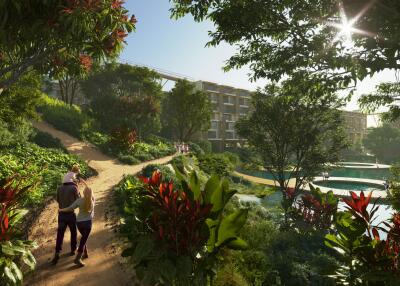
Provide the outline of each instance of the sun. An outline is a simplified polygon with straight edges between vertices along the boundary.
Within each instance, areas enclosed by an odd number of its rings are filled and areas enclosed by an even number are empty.
[[[340,17],[340,21],[336,22],[329,22],[328,25],[337,29],[338,31],[333,41],[334,43],[339,41],[343,43],[348,47],[352,47],[354,43],[353,42],[352,35],[357,34],[369,36],[373,36],[372,34],[366,31],[361,30],[355,27],[356,24],[359,19],[370,7],[372,2],[370,2],[367,6],[362,9],[357,15],[349,19],[346,14],[342,2],[339,6]]]

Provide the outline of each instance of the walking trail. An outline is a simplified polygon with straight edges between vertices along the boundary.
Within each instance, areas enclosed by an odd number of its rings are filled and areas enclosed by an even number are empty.
[[[124,174],[136,174],[146,165],[153,163],[162,164],[171,160],[174,156],[170,156],[133,166],[123,164],[103,154],[90,144],[82,142],[54,128],[48,124],[41,122],[33,125],[40,130],[49,133],[60,140],[70,153],[78,155],[87,162],[94,169],[98,172],[98,176],[89,179],[88,183],[94,191],[96,199],[95,217],[91,235],[88,242],[89,259],[85,260],[86,266],[78,269],[73,263],[73,257],[68,256],[70,249],[69,231],[66,231],[61,258],[56,266],[49,265],[54,253],[57,224],[58,206],[56,202],[51,202],[40,215],[32,227],[28,238],[38,243],[39,247],[34,253],[38,263],[35,272],[25,281],[24,285],[55,285],[59,286],[70,285],[88,286],[92,285],[101,286],[114,286],[134,285],[132,281],[132,274],[125,271],[120,262],[119,252],[113,245],[114,232],[110,218],[113,207],[112,187],[116,185],[122,178]]]

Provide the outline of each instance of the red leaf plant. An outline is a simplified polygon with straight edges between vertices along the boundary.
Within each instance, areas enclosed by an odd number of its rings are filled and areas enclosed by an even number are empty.
[[[11,238],[12,230],[12,225],[10,221],[10,213],[16,209],[20,200],[22,195],[32,187],[32,185],[21,187],[23,181],[17,173],[15,175],[0,181],[0,242],[8,240]]]
[[[206,219],[211,212],[212,204],[207,204],[202,202],[201,198],[195,199],[190,198],[190,195],[184,191],[176,189],[172,182],[162,182],[162,174],[157,169],[150,178],[144,177],[139,177],[146,186],[147,193],[153,207],[151,217],[148,222],[148,224],[157,238],[165,243],[168,249],[172,251],[177,255],[191,255],[197,251],[203,246],[207,238],[202,232],[202,228]]]
[[[317,228],[318,229],[327,229],[331,226],[334,216],[337,211],[337,204],[331,204],[327,202],[321,202],[311,194],[305,194],[298,202],[296,206],[297,209],[301,215],[304,222]]]
[[[389,230],[387,234],[386,247],[386,251],[392,258],[392,270],[396,272],[400,270],[399,267],[400,259],[399,261],[400,251],[400,213],[397,213],[393,215],[392,221],[393,225],[391,227],[389,224],[385,223],[385,225],[390,226]]]

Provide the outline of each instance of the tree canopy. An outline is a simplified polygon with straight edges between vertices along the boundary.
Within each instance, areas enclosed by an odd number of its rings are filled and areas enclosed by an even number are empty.
[[[77,74],[86,72],[90,69],[92,62],[117,55],[123,46],[124,40],[128,33],[134,30],[136,20],[134,16],[129,17],[128,12],[123,6],[123,0],[81,0],[27,1],[0,0],[0,90],[5,89],[15,82],[25,73],[33,68],[44,74],[56,75],[66,73]]]
[[[207,94],[202,91],[195,89],[195,85],[186,80],[178,80],[172,91],[167,94],[163,102],[162,109],[162,117],[163,127],[173,134],[171,135],[182,142],[187,142],[193,139],[196,133],[207,130],[210,126],[211,114],[211,106]]]
[[[155,72],[143,67],[133,66],[126,64],[107,63],[98,70],[93,72],[87,79],[82,82],[82,90],[89,99],[89,103],[94,115],[99,121],[102,128],[109,132],[112,132],[122,128],[133,129],[136,131],[139,137],[144,137],[151,133],[157,133],[160,129],[160,121],[159,116],[162,93],[161,86],[159,82],[159,75]]]
[[[384,124],[383,126],[372,129],[363,140],[364,147],[374,154],[379,160],[387,163],[391,163],[400,160],[400,130],[389,124]]]
[[[298,191],[303,184],[309,181],[325,168],[325,163],[333,163],[339,161],[339,151],[346,146],[345,136],[339,109],[340,103],[335,100],[333,95],[323,87],[297,79],[296,81],[288,80],[279,85],[273,84],[268,85],[265,89],[254,94],[252,100],[253,110],[248,117],[243,118],[238,121],[236,127],[240,136],[248,140],[249,145],[255,148],[262,160],[265,169],[269,171],[279,183],[281,190],[286,190],[289,184],[288,178],[296,178],[295,190]]]
[[[400,2],[388,0],[380,1],[372,1],[312,0],[306,1],[288,0],[247,0],[243,1],[229,0],[173,0],[172,16],[179,17],[189,13],[198,21],[208,18],[215,24],[215,31],[211,32],[211,45],[217,45],[224,41],[238,46],[238,53],[228,60],[226,68],[235,68],[249,64],[253,72],[253,79],[266,77],[272,80],[277,80],[300,71],[308,71],[319,75],[328,81],[334,79],[333,83],[347,86],[352,82],[388,68],[398,69],[400,64],[399,57],[400,43],[398,39],[400,35]]]

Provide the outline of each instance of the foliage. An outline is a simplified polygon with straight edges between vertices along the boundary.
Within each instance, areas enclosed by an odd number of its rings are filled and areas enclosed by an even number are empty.
[[[264,168],[273,175],[275,180],[279,183],[282,191],[288,188],[289,178],[295,179],[295,192],[298,192],[301,186],[312,179],[324,168],[325,164],[337,162],[339,158],[339,151],[346,146],[342,124],[342,119],[337,108],[341,104],[335,100],[335,92],[311,80],[305,80],[298,78],[287,80],[279,86],[274,84],[268,85],[264,92],[259,91],[253,95],[253,103],[254,109],[248,116],[237,121],[236,128],[240,136],[247,139],[250,146],[255,149],[262,161]]]
[[[384,106],[389,107],[389,111],[385,112],[382,116],[384,120],[390,121],[394,121],[400,118],[400,105],[395,104],[398,96],[400,92],[400,84],[395,82],[390,82],[378,84],[374,93],[362,95],[359,100],[360,106],[370,112],[376,111],[379,107]]]
[[[64,72],[69,74],[84,73],[89,70],[93,61],[99,61],[106,58],[117,56],[122,48],[124,39],[134,28],[136,21],[134,15],[129,19],[127,10],[122,6],[123,1],[119,0],[87,1],[66,1],[62,0],[33,2],[23,2],[4,0],[0,4],[0,17],[1,21],[0,30],[0,48],[1,52],[0,71],[0,88],[7,88],[28,71],[33,68],[44,74],[56,75]]]
[[[201,131],[205,131],[209,128],[211,116],[211,106],[207,94],[199,90],[196,90],[195,85],[186,80],[178,80],[171,92],[167,93],[162,105],[162,120],[163,128],[167,130],[171,134],[172,138],[180,141],[181,142],[187,142],[192,140],[195,134]]]
[[[12,146],[18,143],[22,142],[26,142],[32,134],[32,128],[31,123],[25,120],[22,120],[17,124],[2,122],[4,121],[0,120],[0,148],[3,148],[8,146]]]
[[[25,193],[34,187],[30,184],[32,178],[27,182],[26,178],[21,177],[18,173],[12,176],[0,181],[0,275],[2,283],[0,284],[11,285],[22,285],[23,275],[22,268],[23,264],[27,265],[32,270],[34,269],[36,262],[31,252],[36,246],[35,242],[20,240],[18,234],[18,224],[27,211],[21,209],[20,202]]]
[[[203,149],[197,144],[192,142],[189,142],[188,144],[190,152],[194,154],[197,157],[203,156],[205,153]]]
[[[206,140],[195,140],[194,143],[198,145],[205,153],[211,153],[212,151],[212,145],[210,141]]]
[[[337,285],[396,285],[400,282],[399,277],[399,253],[398,249],[399,229],[400,220],[398,220],[398,214],[395,214],[391,225],[385,222],[384,225],[388,228],[387,230],[374,224],[375,217],[378,207],[375,202],[370,210],[367,209],[371,198],[371,193],[366,197],[362,191],[358,197],[354,192],[351,192],[351,198],[342,200],[347,204],[347,210],[343,212],[339,212],[334,223],[335,230],[335,234],[329,234],[325,236],[325,244],[334,249],[339,253],[344,265],[340,266],[334,276]],[[384,230],[388,232],[387,240],[381,240],[377,229]]]
[[[220,181],[216,176],[211,177],[202,190],[196,173],[192,171],[189,177],[175,169],[176,175],[179,179],[182,189],[178,190],[172,183],[163,183],[161,172],[155,171],[150,178],[142,177],[142,183],[125,182],[124,189],[132,195],[126,202],[134,201],[137,208],[125,207],[125,214],[134,217],[142,226],[135,229],[142,229],[141,235],[136,235],[133,247],[125,250],[123,255],[133,256],[138,277],[145,283],[159,283],[167,285],[207,285],[213,276],[213,269],[218,262],[218,258],[221,254],[221,250],[226,248],[243,249],[248,245],[238,237],[238,233],[245,223],[247,215],[247,210],[241,209],[227,215],[223,214],[225,206],[235,192],[229,189],[227,180]],[[135,237],[130,235],[131,240]]]
[[[112,132],[112,144],[114,144],[118,146],[123,149],[126,149],[132,146],[137,140],[137,135],[135,130],[123,129],[117,129]]]
[[[46,96],[43,99],[43,105],[38,106],[38,110],[42,115],[43,119],[51,124],[56,128],[60,130],[68,133],[78,138],[83,138],[85,130],[89,129],[91,125],[89,116],[84,112],[76,105],[69,105],[59,100]]]
[[[93,171],[88,167],[86,163],[79,159],[75,156],[67,154],[59,150],[42,148],[34,144],[26,143],[23,144],[19,143],[12,146],[0,148],[0,178],[8,177],[15,173],[19,173],[24,176],[35,174],[41,174],[42,178],[42,182],[37,187],[22,198],[20,205],[30,207],[39,207],[48,196],[54,194],[62,178],[62,175],[67,172],[70,167],[75,164],[79,164],[81,168],[81,172],[84,178],[93,175]]]
[[[398,163],[394,165],[392,165],[391,170],[392,176],[392,180],[390,180],[388,196],[389,201],[394,209],[399,212],[400,212],[400,164]]]
[[[278,222],[273,213],[273,209],[254,205],[249,212],[248,222],[241,231],[241,237],[248,242],[249,246],[246,250],[239,252],[231,252],[224,260],[224,269],[226,265],[245,278],[248,284],[257,286],[266,285],[330,285],[334,285],[334,280],[326,276],[329,274],[333,274],[337,266],[338,262],[327,247],[323,243],[323,238],[320,232],[299,232],[294,229],[283,231],[279,229]],[[217,274],[217,281],[220,274],[219,271]]]
[[[36,144],[41,147],[48,148],[53,148],[63,150],[64,152],[68,152],[67,151],[59,139],[54,137],[50,134],[46,132],[43,132],[37,129],[34,129],[33,133],[30,137],[30,141]]]
[[[312,74],[321,76],[321,85],[332,84],[344,87],[355,81],[363,79],[385,69],[398,69],[397,54],[399,50],[398,14],[400,7],[396,1],[375,1],[367,3],[363,1],[316,0],[306,1],[251,0],[243,1],[219,0],[173,0],[172,14],[176,17],[182,17],[187,14],[192,14],[197,21],[207,19],[213,22],[216,31],[210,32],[211,38],[210,45],[217,45],[223,42],[237,46],[237,53],[228,60],[225,69],[236,68],[249,65],[254,79],[265,78],[275,81],[305,71],[312,71]],[[341,29],[348,23],[353,29],[348,33]]]
[[[338,198],[334,195],[332,191],[325,193],[321,192],[320,188],[315,188],[310,183],[310,192],[305,194],[301,196],[300,200],[296,202],[294,207],[298,213],[301,217],[301,221],[305,223],[306,225],[316,229],[322,230],[326,230],[330,229],[337,211],[338,203]]]
[[[394,162],[400,160],[400,155],[398,151],[400,148],[400,130],[394,127],[389,124],[383,124],[383,126],[372,129],[366,136],[363,140],[363,145],[375,155],[381,161],[389,163]]]
[[[35,106],[41,102],[41,78],[36,72],[29,72],[23,76],[16,82],[9,87],[11,88],[1,91],[0,92],[0,120],[8,123],[11,127],[15,127],[23,121],[27,119],[37,118]],[[0,70],[1,68],[1,60],[0,62]]]
[[[109,133],[115,130],[124,129],[135,130],[139,139],[143,139],[151,134],[157,133],[160,128],[159,115],[162,92],[159,80],[159,76],[156,72],[144,67],[134,66],[126,64],[119,64],[107,63],[98,70],[92,73],[86,80],[82,82],[82,90],[90,100],[89,104],[93,111],[93,115],[100,124],[101,129]]]
[[[236,165],[229,159],[233,160],[231,156],[224,154],[212,153],[204,155],[198,158],[199,162],[199,166],[201,170],[208,174],[217,174],[218,176],[225,177],[229,176],[230,174],[234,169]]]

